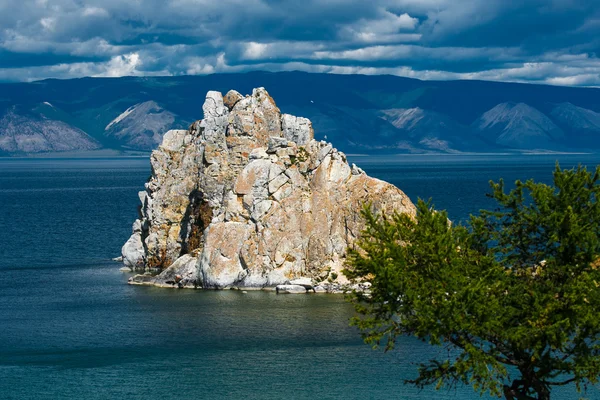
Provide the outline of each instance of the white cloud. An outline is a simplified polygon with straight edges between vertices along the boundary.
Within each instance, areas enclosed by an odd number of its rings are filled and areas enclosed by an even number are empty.
[[[402,14],[396,18],[392,17],[394,21],[397,28],[398,29],[403,29],[410,30],[415,29],[415,28],[418,23],[418,19],[416,18],[411,17],[408,13],[403,13],[405,14]]]
[[[244,45],[244,49],[242,55],[243,59],[251,60],[255,60],[259,59],[264,58],[267,53],[269,49],[269,45],[268,44],[253,42],[249,42]]]
[[[49,31],[53,31],[55,27],[56,23],[56,19],[51,17],[46,17],[41,19],[40,18],[40,23],[44,29],[44,30]]]
[[[215,72],[215,67],[209,62],[211,61],[201,57],[191,57],[187,62],[187,69],[185,70],[185,74],[190,75],[203,75],[210,74]]]
[[[280,41],[271,43],[245,42],[240,44],[241,49],[239,59],[243,61],[256,61],[274,59],[295,59],[302,58],[304,59],[313,58],[316,52],[327,47],[325,44],[317,42],[295,41]],[[233,53],[237,45],[231,45],[230,49]]]
[[[545,79],[544,82],[550,84],[554,85],[569,86],[600,86],[600,72],[593,74],[585,74],[573,76],[563,77],[553,77]]]
[[[132,76],[141,74],[137,68],[141,66],[142,62],[138,53],[129,53],[131,54],[122,55],[113,57],[106,65],[106,70],[102,73],[93,75],[93,76],[112,77]]]
[[[382,10],[376,18],[370,19],[360,19],[354,24],[342,26],[339,32],[340,37],[347,40],[369,43],[401,42],[416,41],[420,39],[421,35],[417,33],[407,34],[406,31],[414,31],[418,24],[419,20],[410,16],[409,14],[405,13],[398,15],[386,10]]]
[[[465,63],[473,60],[477,60],[501,62],[513,62],[519,60],[519,49],[515,48],[469,48],[441,47],[433,48],[416,45],[388,45],[366,46],[358,49],[338,51],[315,51],[312,57],[317,60],[336,60],[364,62],[396,61],[400,63],[410,62],[412,64],[425,63],[429,60],[433,60],[437,62],[444,62]]]
[[[412,47],[404,45],[400,45],[396,46],[374,46],[351,50],[339,51],[319,51],[314,53],[314,59],[353,60],[359,61],[378,60],[387,60],[392,59],[405,58],[412,53]]]
[[[57,52],[64,52],[68,54],[79,56],[108,56],[124,54],[128,53],[128,52],[132,46],[122,46],[110,44],[106,40],[99,38],[94,38],[84,42],[74,42],[66,45],[62,45],[57,48]]]
[[[108,11],[104,9],[99,7],[95,7],[91,6],[92,7],[85,7],[82,12],[83,17],[108,17],[109,15]]]
[[[293,61],[282,63],[267,62],[255,64],[254,68],[258,70],[279,71],[291,71],[296,70],[310,72],[344,74],[363,74],[367,75],[386,74],[425,80],[446,80],[450,79],[483,80],[518,82],[535,82],[555,85],[578,86],[593,86],[600,87],[600,65],[580,67],[568,67],[548,62],[534,63],[526,63],[516,67],[464,73],[450,72],[436,69],[416,70],[409,66],[389,67],[381,67],[346,65],[309,64],[304,62]],[[189,57],[175,70],[143,71],[140,57],[136,53],[115,57],[104,63],[83,63],[61,64],[50,67],[37,67],[22,69],[0,68],[0,80],[16,80],[31,81],[49,77],[66,78],[89,76],[115,77],[132,75],[137,76],[148,76],[185,74],[200,75],[223,72],[240,72],[248,70],[246,65],[228,65],[225,60],[225,53],[220,53],[215,57]]]

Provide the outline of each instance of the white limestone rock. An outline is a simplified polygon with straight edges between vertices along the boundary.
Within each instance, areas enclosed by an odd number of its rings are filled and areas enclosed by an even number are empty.
[[[301,277],[303,278],[299,278],[292,280],[290,280],[290,284],[295,285],[299,285],[307,287],[312,287],[313,285],[313,281],[311,278],[307,277]]]
[[[142,241],[140,225],[139,220],[136,220],[133,226],[133,234],[123,246],[121,251],[122,255],[122,260],[125,266],[134,269],[139,268],[144,266],[144,260],[145,252]]]
[[[299,285],[287,284],[289,285],[277,285],[276,288],[276,292],[279,294],[305,294],[307,293],[307,289],[303,286]]]
[[[241,255],[245,242],[251,233],[251,224],[236,222],[212,223],[205,234],[206,239],[200,260],[199,267],[199,271],[203,287],[212,288],[221,288],[231,286],[238,283],[244,279],[247,275]]]
[[[165,275],[159,278],[135,278],[145,284],[163,285],[173,273],[171,267],[183,274],[196,268],[196,282],[205,288],[263,288],[289,284],[299,278],[310,280],[335,272],[340,285],[344,283],[343,268],[346,258],[346,249],[355,242],[365,225],[360,214],[363,204],[370,203],[376,212],[404,212],[414,216],[415,207],[401,190],[388,183],[369,177],[357,167],[348,165],[345,155],[328,143],[314,141],[310,120],[282,114],[264,88],[257,88],[248,97],[231,90],[224,98],[219,92],[209,92],[203,105],[204,119],[193,124],[188,131],[172,131],[166,135],[161,145],[151,155],[152,175],[140,197],[141,214],[133,229],[133,235],[123,247],[124,264],[134,269],[150,271],[161,269]]]
[[[311,122],[308,118],[297,117],[287,114],[282,114],[282,124],[283,134],[286,139],[302,146],[306,144],[315,137]]]
[[[184,145],[186,134],[187,136],[187,130],[169,130],[164,134],[162,142],[160,146],[164,149],[170,151],[177,151],[181,150]]]
[[[209,91],[206,96],[205,102],[203,106],[204,118],[205,121],[216,117],[221,117],[227,114],[227,110],[225,107],[222,94],[216,91]]]

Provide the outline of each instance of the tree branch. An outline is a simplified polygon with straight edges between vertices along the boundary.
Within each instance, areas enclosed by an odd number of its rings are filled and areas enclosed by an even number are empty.
[[[542,382],[547,385],[560,386],[564,386],[576,381],[577,379],[578,378],[575,377],[571,378],[561,382],[557,382],[543,381]]]

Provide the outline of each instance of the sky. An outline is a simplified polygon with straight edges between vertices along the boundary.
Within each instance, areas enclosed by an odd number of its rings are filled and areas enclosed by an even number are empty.
[[[282,71],[295,70],[332,73],[387,74],[430,80],[469,79],[540,83],[573,86],[600,86],[600,0],[226,0],[0,0],[0,81],[29,81],[48,78],[73,78],[87,76],[119,77],[123,76],[191,75],[251,71],[255,70]]]

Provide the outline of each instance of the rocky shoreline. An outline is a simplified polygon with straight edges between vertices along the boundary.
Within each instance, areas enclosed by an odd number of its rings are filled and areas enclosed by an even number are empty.
[[[321,282],[317,283],[307,278],[300,278],[275,286],[260,287],[250,286],[251,287],[238,286],[222,287],[217,290],[257,291],[274,292],[278,294],[343,294],[354,291],[367,292],[369,291],[371,284],[366,282],[351,284],[342,284],[335,282]],[[204,290],[199,281],[191,281],[180,276],[177,276],[169,280],[156,279],[158,276],[149,272],[135,275],[128,279],[128,284],[142,286],[150,286],[162,288]],[[122,270],[126,272],[127,268]]]

